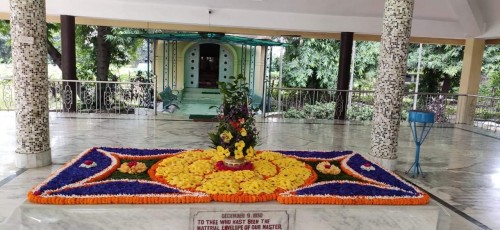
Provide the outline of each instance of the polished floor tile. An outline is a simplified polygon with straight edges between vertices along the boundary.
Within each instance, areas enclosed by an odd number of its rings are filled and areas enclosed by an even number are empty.
[[[79,115],[75,117],[66,117],[60,114],[51,114],[50,123],[52,158],[54,165],[50,167],[20,171],[12,165],[15,148],[15,120],[12,112],[0,112],[0,198],[0,203],[4,208],[0,209],[0,221],[7,219],[14,209],[24,202],[26,191],[31,187],[42,180],[53,170],[84,150],[94,146],[132,147],[143,148],[208,148],[210,144],[206,133],[214,129],[217,123],[189,121],[167,115],[161,114],[156,117],[146,116],[137,118],[137,116]],[[452,127],[444,126],[433,128],[428,138],[422,146],[421,163],[426,177],[411,178],[404,173],[414,161],[415,146],[409,128],[405,123],[400,127],[397,173],[430,192],[440,200],[452,206],[452,209],[444,208],[450,213],[451,219],[450,229],[480,229],[481,223],[493,229],[500,229],[500,140],[497,134],[487,136],[480,130],[463,126]],[[370,151],[370,123],[352,123],[298,120],[259,119],[257,125],[261,137],[259,149],[282,150],[353,150],[366,155]],[[475,223],[465,219],[461,215],[468,216],[479,223]]]

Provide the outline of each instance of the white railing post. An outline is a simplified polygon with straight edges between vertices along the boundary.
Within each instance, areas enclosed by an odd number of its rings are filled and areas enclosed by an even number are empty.
[[[154,85],[153,94],[154,100],[153,98],[154,104],[153,106],[154,112],[155,117],[157,114],[157,96],[156,98],[157,92],[157,79],[156,75],[152,75],[154,76]]]
[[[417,101],[418,97],[417,97],[419,85],[419,78],[421,65],[422,53],[422,44],[421,42],[419,48],[418,53],[418,57],[417,72],[415,88],[415,92],[413,102],[413,109],[416,110],[417,105]]]

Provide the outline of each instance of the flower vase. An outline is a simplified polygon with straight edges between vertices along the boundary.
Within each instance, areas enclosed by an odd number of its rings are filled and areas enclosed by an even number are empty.
[[[238,168],[244,166],[246,162],[244,158],[239,159],[235,159],[234,156],[228,156],[230,157],[225,157],[224,161],[224,165],[227,167],[234,168]]]

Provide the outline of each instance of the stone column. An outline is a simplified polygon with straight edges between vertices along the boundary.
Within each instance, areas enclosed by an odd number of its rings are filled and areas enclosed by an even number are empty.
[[[378,69],[378,76],[376,85],[375,96],[374,120],[371,135],[371,151],[370,153],[372,160],[381,164],[390,170],[394,170],[397,156],[398,135],[400,122],[401,110],[401,105],[404,92],[404,83],[406,70],[408,50],[414,4],[414,0],[386,0],[384,13]]]
[[[459,90],[459,94],[464,94],[477,95],[479,91],[479,87],[481,78],[481,72],[483,57],[485,46],[485,39],[467,39],[465,46],[460,84]],[[458,99],[457,118],[456,123],[472,125],[477,101],[477,97],[472,97],[460,96]]]
[[[15,162],[17,167],[22,168],[29,168],[45,166],[51,164],[51,156],[49,130],[48,105],[48,85],[47,62],[47,28],[46,23],[45,0],[10,0],[11,17],[10,19],[11,27],[12,53],[14,73],[14,83],[16,110],[16,136],[17,140],[16,157]]]

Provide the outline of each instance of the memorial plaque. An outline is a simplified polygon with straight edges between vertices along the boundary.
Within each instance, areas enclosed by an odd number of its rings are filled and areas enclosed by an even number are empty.
[[[256,210],[252,211],[232,210],[225,211],[215,210],[208,210],[192,209],[190,219],[190,229],[197,230],[250,230],[254,229],[261,230],[271,229],[292,230],[295,216],[295,210]]]
[[[18,41],[21,43],[29,44],[33,44],[34,42],[34,38],[32,37],[25,36],[21,36],[17,39],[19,39]]]

